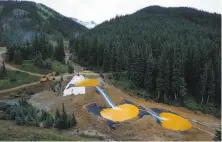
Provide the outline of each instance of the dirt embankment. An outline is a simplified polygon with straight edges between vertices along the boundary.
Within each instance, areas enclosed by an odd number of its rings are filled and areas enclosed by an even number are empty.
[[[145,116],[144,118],[129,121],[118,126],[115,130],[111,130],[105,123],[87,111],[86,107],[84,106],[95,102],[97,105],[102,106],[106,105],[103,97],[96,93],[95,87],[86,87],[86,94],[82,95],[74,96],[69,96],[63,97],[62,95],[58,96],[55,94],[48,92],[43,92],[38,95],[38,97],[31,99],[32,102],[39,103],[38,105],[42,105],[47,106],[47,110],[51,113],[55,113],[56,108],[61,108],[63,102],[68,113],[74,112],[78,123],[76,129],[79,131],[94,130],[99,133],[103,134],[112,139],[117,140],[186,140],[184,141],[194,140],[198,141],[205,140],[211,141],[213,136],[208,133],[213,133],[217,125],[209,125],[203,126],[194,124],[194,128],[186,132],[182,132],[172,131],[164,128],[157,123],[155,119],[149,116]],[[197,114],[194,112],[185,108],[179,107],[170,106],[163,104],[153,102],[135,98],[122,91],[119,89],[112,86],[108,86],[104,89],[113,101],[113,102],[117,103],[121,101],[126,98],[131,100],[135,103],[143,106],[149,108],[160,108],[172,111],[184,117],[193,119],[198,121],[211,123],[220,124],[220,120],[210,115],[204,114],[200,112]]]

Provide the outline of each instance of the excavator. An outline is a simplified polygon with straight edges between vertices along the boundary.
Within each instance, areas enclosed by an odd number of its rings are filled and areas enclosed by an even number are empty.
[[[55,80],[55,76],[56,74],[57,73],[54,72],[50,73],[41,77],[40,80],[41,83],[48,81]]]

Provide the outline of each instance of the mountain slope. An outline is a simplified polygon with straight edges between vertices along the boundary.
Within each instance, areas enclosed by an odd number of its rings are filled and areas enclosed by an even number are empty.
[[[39,32],[43,32],[47,34],[51,39],[55,39],[57,35],[58,36],[63,36],[64,38],[68,38],[74,34],[85,32],[88,29],[83,26],[77,23],[72,21],[72,19],[65,17],[64,16],[49,8],[44,5],[40,4],[37,4],[33,2],[21,1],[22,2],[10,1],[1,1],[0,4],[0,18],[1,28],[0,26],[2,44],[6,44],[6,43],[15,41],[16,42],[23,42],[27,40],[30,40],[32,36],[39,33]]]
[[[72,18],[73,20],[74,21],[88,28],[88,29],[92,29],[93,28],[97,25],[94,21],[86,22],[79,20],[75,18]]]
[[[158,101],[169,103],[175,102],[186,103],[191,107],[199,108],[189,102],[184,102],[184,97],[192,97],[200,104],[220,103],[220,77],[221,79],[220,70],[220,49],[221,30],[220,23],[221,15],[204,12],[189,8],[182,7],[178,8],[167,8],[156,6],[151,6],[138,11],[132,15],[121,16],[105,22],[97,26],[88,32],[78,40],[72,40],[70,41],[73,52],[77,56],[76,61],[86,66],[105,71],[112,71],[117,72],[116,78],[120,79],[119,71],[127,71],[127,79],[131,80],[131,87],[143,88],[147,90],[148,94],[138,94],[144,97],[148,97],[150,93],[157,97]],[[205,108],[209,109],[210,107]]]

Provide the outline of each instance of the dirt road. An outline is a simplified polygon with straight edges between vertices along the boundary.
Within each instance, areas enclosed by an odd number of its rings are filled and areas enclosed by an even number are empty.
[[[27,73],[34,76],[40,76],[38,77],[42,76],[42,74],[32,73],[27,71],[21,70],[10,65],[6,63],[5,64],[6,69],[17,71],[18,71],[22,72]],[[2,55],[7,52],[5,51],[0,51],[0,66],[2,66],[2,61],[4,61],[3,56]]]
[[[35,82],[27,84],[22,85],[17,87],[12,88],[3,90],[0,90],[0,94],[7,93],[13,91],[20,90],[18,89],[26,88],[40,84],[40,80],[39,82]],[[70,74],[66,73],[62,75],[60,75],[55,77],[55,80],[60,80],[61,78],[61,76],[63,76],[63,80],[66,80],[70,77],[74,76],[74,74]]]
[[[14,91],[18,89],[25,88],[35,85],[39,84],[41,82],[33,82],[35,83],[26,84],[13,88],[8,89],[4,90],[2,90],[1,89],[0,94],[3,93],[8,93],[6,92]],[[42,74],[34,73],[22,70],[21,70],[6,63],[5,64],[6,69],[17,71],[18,71],[30,74],[31,75],[40,77],[44,75]],[[86,75],[90,75],[94,76],[93,75],[97,76],[99,75],[98,73],[88,72],[81,72],[81,69],[82,67],[76,64],[74,64],[75,66],[75,70],[81,74]],[[61,79],[61,77],[62,75],[64,80],[68,79],[68,77],[74,76],[76,73],[71,74],[65,73],[65,74],[57,76],[54,78],[57,80]],[[2,66],[2,61],[4,61],[3,53],[4,54],[6,53],[6,49],[2,49],[1,51],[0,49],[0,66]]]

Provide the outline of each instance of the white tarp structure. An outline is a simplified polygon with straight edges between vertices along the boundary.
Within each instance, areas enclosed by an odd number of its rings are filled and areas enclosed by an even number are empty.
[[[85,87],[74,87],[75,84],[84,80],[85,80],[85,77],[82,75],[78,75],[74,76],[70,82],[69,82],[65,88],[65,90],[63,92],[63,96],[74,95],[86,94],[85,93]]]

